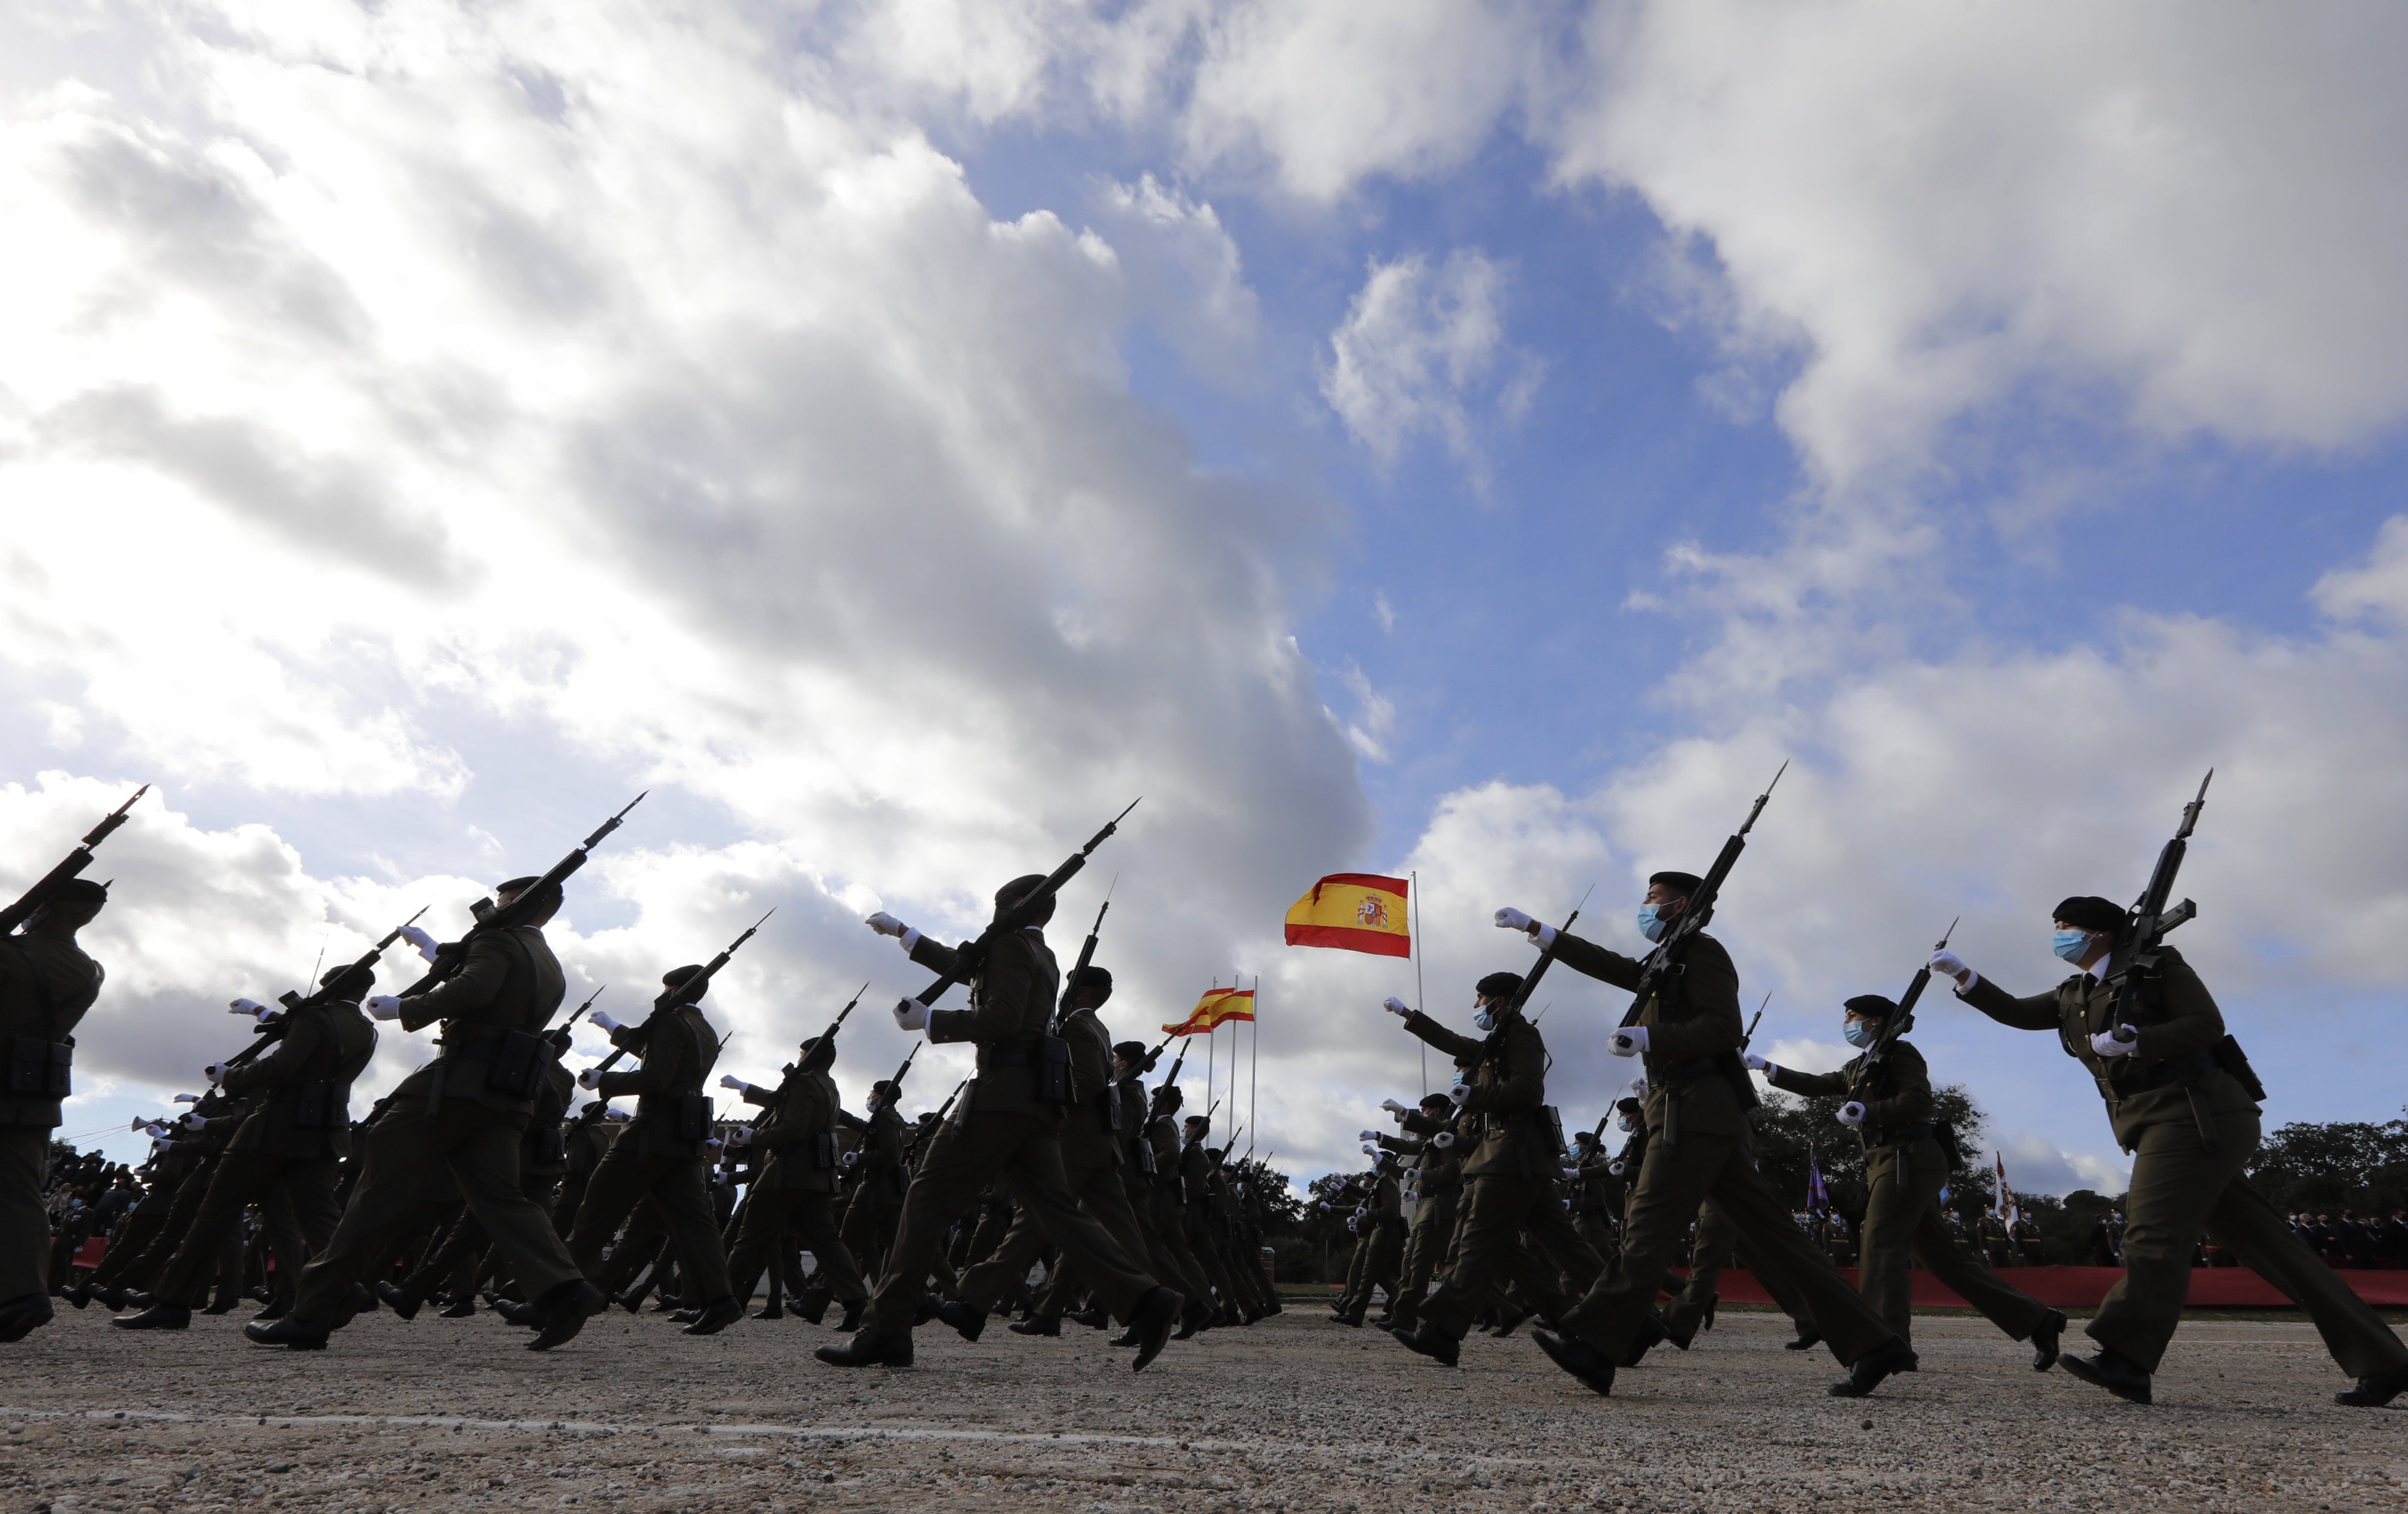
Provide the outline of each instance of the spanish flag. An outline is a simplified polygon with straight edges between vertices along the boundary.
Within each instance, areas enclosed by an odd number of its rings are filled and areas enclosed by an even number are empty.
[[[1407,913],[1408,880],[1379,875],[1340,872],[1324,877],[1286,913],[1284,936],[1288,944],[1340,948],[1377,955],[1409,957],[1412,950]]]
[[[1202,996],[1187,1018],[1180,1024],[1161,1027],[1167,1035],[1177,1036],[1211,1033],[1219,1024],[1227,1021],[1254,1020],[1254,989],[1221,988],[1215,988]]]

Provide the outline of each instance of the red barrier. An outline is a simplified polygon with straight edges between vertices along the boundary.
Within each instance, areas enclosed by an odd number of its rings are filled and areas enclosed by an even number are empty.
[[[2120,1268],[2041,1266],[2000,1269],[1999,1277],[2040,1302],[2059,1308],[2095,1308],[2124,1273]],[[2193,1268],[2187,1304],[2192,1306],[2207,1308],[2293,1307],[2293,1303],[2264,1279],[2246,1268]],[[2408,1270],[2339,1270],[2337,1274],[2368,1304],[2385,1307],[2408,1307]],[[1911,1273],[1913,1304],[1919,1308],[1970,1308],[1970,1305],[1928,1273],[1918,1269]],[[1770,1293],[1748,1273],[1735,1269],[1723,1272],[1717,1289],[1720,1297],[1735,1303],[1771,1304]],[[1852,1285],[1857,1281],[1856,1269],[1842,1269]]]
[[[72,1265],[88,1268],[96,1268],[107,1251],[108,1237],[95,1236],[87,1239],[80,1247],[72,1260]]]

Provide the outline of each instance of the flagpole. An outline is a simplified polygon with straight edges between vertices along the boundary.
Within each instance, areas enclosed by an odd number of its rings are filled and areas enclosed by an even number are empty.
[[[1416,870],[1409,872],[1409,943],[1416,973],[1416,1009],[1426,1016],[1426,996],[1424,991],[1419,902],[1420,893]],[[1429,1091],[1427,1062],[1427,1043],[1416,1036],[1420,1050],[1422,1093],[1426,1098]]]
[[[1258,1130],[1258,1103],[1259,1029],[1261,1007],[1259,989],[1259,974],[1255,974],[1253,1029],[1249,1038],[1249,1130]]]

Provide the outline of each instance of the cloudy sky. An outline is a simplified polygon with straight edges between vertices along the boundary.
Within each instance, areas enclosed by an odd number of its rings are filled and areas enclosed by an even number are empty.
[[[1145,803],[1065,900],[1065,950],[1113,879],[1114,1029],[1159,1025],[1216,978],[1262,977],[1258,1139],[1298,1175],[1343,1161],[1380,1098],[1419,1088],[1420,1060],[1376,1002],[1416,988],[1406,963],[1281,946],[1283,908],[1326,871],[1418,872],[1430,1007],[1461,1019],[1473,976],[1528,958],[1486,921],[1507,902],[1554,919],[1594,885],[1584,931],[1626,949],[1644,873],[1703,865],[1777,764],[1794,760],[1720,916],[1776,1058],[1835,1064],[1839,998],[1899,988],[1952,916],[1970,960],[2023,992],[2050,984],[2048,906],[2068,891],[2130,896],[2204,770],[2218,771],[2189,871],[2191,955],[2273,1088],[2269,1118],[2387,1118],[2401,1108],[2408,930],[2408,103],[2392,78],[2408,24],[2396,7],[1391,0],[894,0],[853,3],[25,0],[0,17],[0,859],[28,880],[138,781],[156,785],[100,864],[118,900],[91,938],[111,978],[84,1031],[68,1134],[125,1125],[243,1040],[223,1001],[271,996],[424,904],[445,936],[495,878],[539,869],[641,788],[652,794],[580,879],[554,937],[576,986],[625,1015],[655,975],[780,911],[712,995],[733,1072],[767,1074],[865,977],[887,998],[920,984],[863,913],[967,933],[1003,877],[1049,866],[1132,797]],[[2019,1187],[2121,1186],[2095,1092],[2049,1039],[2000,1030],[1941,998],[1918,1040],[1986,1106]],[[1541,994],[1567,1118],[1589,1124],[1626,1069],[1599,1046],[1624,996],[1568,975]],[[838,1071],[856,1097],[911,1041],[860,1016]],[[914,1072],[914,1104],[938,1101],[968,1058],[939,1047]],[[430,1054],[389,1030],[366,1096]]]

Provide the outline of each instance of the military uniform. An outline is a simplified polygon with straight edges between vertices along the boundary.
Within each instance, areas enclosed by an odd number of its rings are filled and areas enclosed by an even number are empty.
[[[1647,1328],[1660,1283],[1705,1199],[1730,1219],[1769,1284],[1795,1293],[1843,1365],[1897,1337],[1801,1233],[1767,1188],[1743,1143],[1745,1112],[1740,1093],[1747,1075],[1737,1058],[1744,1035],[1735,967],[1717,940],[1702,932],[1693,937],[1672,991],[1641,1002],[1633,1023],[1649,1031],[1644,1061],[1650,1086],[1642,1111],[1650,1138],[1635,1181],[1620,1254],[1559,1324],[1612,1363]],[[1554,939],[1557,962],[1625,989],[1637,988],[1642,964],[1564,932]]]
[[[873,1276],[891,1244],[910,1176],[905,1159],[911,1133],[891,1100],[864,1117],[839,1114],[839,1119],[857,1133],[853,1187],[843,1215],[838,1237],[859,1267]]]
[[[839,1095],[826,1070],[835,1060],[833,1043],[816,1043],[777,1090],[759,1099],[772,1113],[755,1131],[748,1149],[767,1154],[767,1161],[749,1189],[728,1270],[736,1299],[746,1302],[784,1233],[794,1231],[817,1261],[813,1283],[849,1305],[868,1296],[867,1286],[839,1235],[830,1199],[837,1184]]]
[[[1404,1120],[1408,1132],[1428,1128],[1422,1137],[1381,1135],[1376,1144],[1414,1161],[1416,1203],[1398,1283],[1389,1309],[1391,1324],[1402,1331],[1417,1326],[1424,1294],[1450,1248],[1458,1221],[1463,1178],[1451,1121],[1437,1121],[1416,1111]],[[1435,1143],[1440,1133],[1449,1136],[1445,1146]]]
[[[1058,996],[1060,971],[1039,929],[1028,928],[997,936],[972,981],[969,1010],[929,1012],[926,1034],[930,1044],[975,1043],[978,1072],[956,1103],[954,1116],[933,1137],[905,1198],[896,1238],[867,1311],[864,1328],[877,1339],[909,1339],[929,1272],[951,1224],[992,1180],[1001,1176],[1046,1238],[1060,1247],[1108,1310],[1126,1321],[1155,1285],[1096,1218],[1081,1210],[1065,1175],[1060,1142],[1064,1106],[1039,1100],[1035,1061]],[[959,964],[958,951],[922,936],[912,946],[911,959],[942,974]]]
[[[2093,1338],[2145,1373],[2155,1373],[2182,1314],[2200,1233],[2211,1236],[2309,1313],[2337,1363],[2360,1378],[2408,1370],[2408,1347],[2286,1223],[2283,1217],[2243,1175],[2260,1141],[2259,1110],[2240,1081],[2215,1059],[2226,1033],[2220,1011],[2199,976],[2172,947],[2160,950],[2159,1005],[2138,1029],[2138,1045],[2129,1055],[2101,1059],[2091,1046],[2091,1037],[2114,1029],[2114,993],[2090,973],[2073,973],[2049,992],[2018,999],[1979,975],[1956,991],[1965,1002],[2002,1025],[2057,1033],[2061,1046],[2090,1073],[2104,1101],[2116,1141],[2134,1160],[2121,1247],[2124,1276],[2111,1289],[2086,1330]],[[2215,1134],[2212,1150],[2199,1127],[2202,1113]]]
[[[68,1092],[74,1030],[97,998],[105,971],[65,936],[45,931],[0,937],[0,1339],[15,1339],[49,1318],[48,1291],[51,1235],[44,1196],[50,1132],[62,1124],[61,1103]]]
[[[1986,1265],[1965,1253],[1947,1227],[1938,1198],[1949,1176],[1949,1163],[1931,1125],[1936,1110],[1926,1060],[1911,1044],[1894,1040],[1878,1064],[1861,1054],[1834,1074],[1807,1074],[1776,1064],[1767,1076],[1775,1088],[1806,1097],[1844,1097],[1863,1103],[1867,1115],[1856,1132],[1865,1148],[1869,1202],[1860,1235],[1860,1291],[1901,1339],[1911,1337],[1911,1265],[1915,1260],[2014,1340],[2026,1340],[2056,1312],[1997,1278]]]
[[[379,1039],[375,1027],[354,1001],[337,999],[295,1009],[287,1017],[286,1031],[273,1053],[226,1070],[220,1086],[227,1096],[253,1100],[253,1106],[226,1145],[191,1226],[151,1291],[160,1304],[197,1308],[223,1243],[237,1233],[246,1207],[280,1190],[310,1254],[326,1245],[341,1216],[334,1196],[340,1162],[351,1152],[349,1101],[352,1083],[372,1058]]]
[[[565,976],[539,927],[522,927],[480,932],[469,939],[460,972],[425,993],[401,1001],[400,1022],[406,1031],[443,1022],[442,1053],[403,1081],[366,1133],[351,1200],[328,1244],[303,1273],[290,1322],[324,1329],[349,1314],[351,1288],[389,1260],[391,1240],[411,1215],[433,1170],[446,1169],[530,1297],[539,1299],[580,1276],[548,1218],[520,1187],[521,1137],[534,1113],[540,1069],[530,1045],[524,1087],[505,1087],[494,1070],[511,1035],[535,1040],[565,997]]]
[[[609,1033],[614,1045],[638,1052],[638,1068],[602,1074],[592,1088],[599,1099],[636,1095],[637,1112],[591,1176],[568,1239],[569,1254],[590,1280],[601,1276],[604,1249],[639,1202],[651,1198],[681,1266],[681,1295],[689,1305],[708,1305],[732,1296],[728,1263],[707,1185],[713,1107],[703,1089],[720,1052],[720,1039],[699,1008],[690,1003],[658,1007],[639,1027],[622,1026]]]

